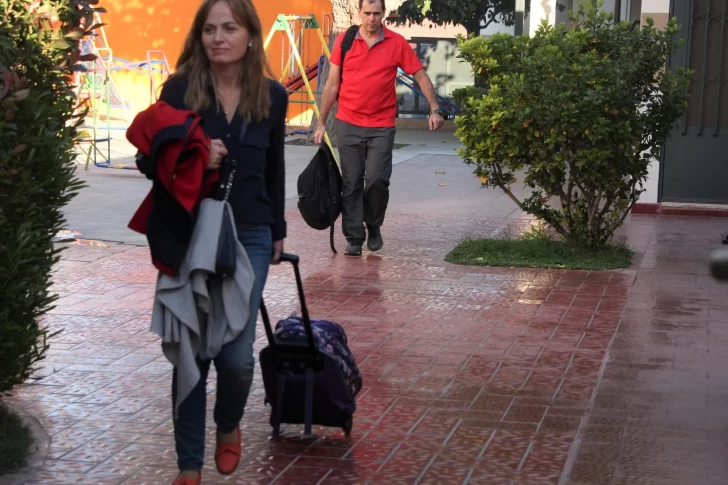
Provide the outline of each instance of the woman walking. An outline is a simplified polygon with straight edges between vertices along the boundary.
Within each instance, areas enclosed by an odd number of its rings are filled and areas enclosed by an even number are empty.
[[[214,418],[217,427],[215,460],[218,472],[231,475],[238,467],[241,457],[241,439],[240,424],[252,382],[254,367],[253,343],[255,339],[255,326],[269,265],[278,263],[286,235],[284,158],[285,119],[288,101],[286,90],[274,80],[266,62],[260,20],[251,0],[205,0],[197,12],[174,73],[164,85],[159,99],[175,108],[195,111],[201,116],[204,132],[212,139],[207,169],[221,171],[216,197],[222,199],[231,176],[232,182],[228,200],[233,211],[239,238],[252,264],[255,276],[250,305],[250,317],[242,333],[232,342],[224,346],[214,360],[217,372],[217,390]],[[179,405],[174,422],[176,449],[180,473],[173,485],[195,485],[200,483],[204,458],[206,401],[206,382],[210,361],[199,361],[201,376],[199,383]],[[177,373],[175,368],[173,380],[173,402],[176,395]]]

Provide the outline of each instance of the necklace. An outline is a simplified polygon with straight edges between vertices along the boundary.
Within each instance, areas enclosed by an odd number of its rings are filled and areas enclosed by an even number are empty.
[[[235,109],[226,109],[223,103],[222,98],[219,98],[218,101],[219,105],[226,116],[227,116],[236,111],[237,110],[237,106]]]
[[[225,106],[223,102],[223,96],[221,91],[218,86],[214,76],[211,76],[212,80],[213,87],[217,100],[218,104],[226,116],[227,116],[233,111],[225,109]],[[236,108],[237,110],[237,105]]]

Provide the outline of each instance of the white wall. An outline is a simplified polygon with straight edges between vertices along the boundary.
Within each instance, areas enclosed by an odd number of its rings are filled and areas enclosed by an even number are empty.
[[[484,29],[481,29],[481,36],[485,36],[485,37],[493,35],[497,33],[503,33],[507,34],[514,35],[515,31],[515,26],[507,26],[503,24],[495,22],[493,22]]]
[[[642,13],[669,13],[670,4],[670,0],[642,0]]]
[[[615,10],[615,0],[604,0],[604,2],[602,8],[603,11],[612,12],[616,11]],[[626,3],[623,0],[622,4]]]
[[[641,195],[637,203],[657,203],[658,201],[659,168],[659,162],[655,160],[650,166],[647,178],[644,184],[645,191]]]
[[[513,35],[515,34],[515,25],[507,26],[501,23],[495,22],[491,22],[485,29],[481,29],[481,36],[489,36],[493,35],[497,33],[503,33]],[[524,34],[528,34],[529,22],[529,17],[530,16],[526,15],[524,21]]]
[[[645,191],[640,198],[639,203],[658,203],[658,193],[660,161],[654,160],[650,166],[648,176],[645,185]],[[642,14],[668,14],[670,9],[670,0],[642,0],[642,6],[641,10]]]
[[[529,18],[529,33],[537,32],[536,31],[544,19],[546,19],[550,25],[556,25],[556,6],[557,0],[532,0]]]

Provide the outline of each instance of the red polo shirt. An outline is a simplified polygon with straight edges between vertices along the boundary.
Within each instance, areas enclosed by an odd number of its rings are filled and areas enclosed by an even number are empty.
[[[424,66],[404,37],[382,26],[382,37],[370,48],[358,32],[351,48],[346,54],[343,69],[343,81],[339,91],[337,119],[362,127],[395,127],[396,107],[397,103],[395,83],[398,67],[411,76]],[[330,63],[341,66],[341,45],[345,34],[341,34],[336,40],[330,59]]]

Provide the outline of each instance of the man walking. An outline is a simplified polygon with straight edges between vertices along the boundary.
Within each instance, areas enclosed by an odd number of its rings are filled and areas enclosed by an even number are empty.
[[[389,197],[389,187],[392,170],[392,154],[395,136],[396,98],[395,84],[398,67],[415,78],[430,105],[429,128],[437,131],[444,123],[443,113],[439,108],[433,85],[417,56],[405,38],[382,25],[385,15],[385,0],[359,0],[360,28],[341,66],[343,33],[337,38],[330,59],[330,72],[324,90],[320,115],[313,139],[319,145],[323,140],[327,118],[334,103],[338,99],[336,131],[343,179],[342,202],[343,232],[349,243],[345,252],[349,256],[360,256],[365,238],[369,251],[379,251],[383,245],[381,232]]]

